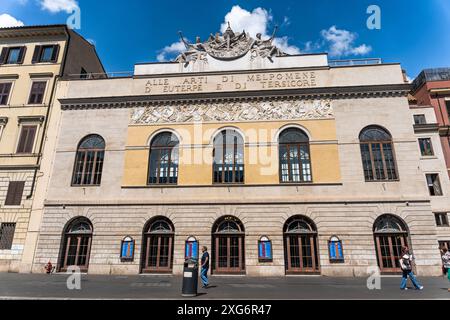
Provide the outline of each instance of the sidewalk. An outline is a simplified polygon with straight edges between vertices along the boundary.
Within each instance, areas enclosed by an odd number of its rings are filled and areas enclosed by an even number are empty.
[[[243,299],[384,299],[450,299],[450,294],[447,290],[450,285],[447,280],[442,277],[430,278],[418,278],[425,288],[422,292],[412,289],[412,284],[408,284],[410,290],[404,291],[399,290],[400,277],[383,277],[381,281],[381,290],[371,290],[367,289],[365,278],[333,278],[313,276],[291,276],[275,278],[232,277],[214,276],[210,278],[211,287],[207,289],[199,289],[199,296],[195,299],[228,299],[232,300]],[[68,275],[62,274],[47,275],[37,274],[11,274],[1,273],[0,278],[0,299],[150,299],[181,299],[181,277],[175,276],[160,276],[148,275],[126,276],[106,276],[82,275],[81,290],[68,290],[66,283]]]

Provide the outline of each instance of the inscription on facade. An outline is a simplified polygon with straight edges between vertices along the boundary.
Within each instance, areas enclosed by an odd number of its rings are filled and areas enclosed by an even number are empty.
[[[333,118],[334,114],[331,100],[304,100],[300,101],[290,100],[285,101],[249,102],[215,103],[187,104],[142,107],[131,109],[131,124],[184,123],[187,122],[231,122],[246,121],[295,120],[324,119]]]
[[[308,88],[317,86],[317,75],[315,71],[305,71],[303,72],[285,72],[263,73],[245,74],[204,76],[182,77],[160,78],[147,80],[145,86],[145,94],[176,94],[189,93],[210,92],[233,91],[268,90],[283,89]]]

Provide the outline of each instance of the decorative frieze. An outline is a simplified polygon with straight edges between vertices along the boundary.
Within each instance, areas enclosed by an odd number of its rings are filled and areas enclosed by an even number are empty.
[[[229,122],[252,121],[296,120],[323,119],[328,119],[334,117],[332,102],[329,98],[325,100],[305,100],[265,101],[233,102],[217,103],[179,104],[143,107],[132,109],[130,123],[135,124],[174,123],[199,122]]]

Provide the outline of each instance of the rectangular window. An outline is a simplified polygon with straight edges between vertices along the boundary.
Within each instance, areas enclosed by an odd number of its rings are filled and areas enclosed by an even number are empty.
[[[438,226],[449,226],[449,222],[447,213],[435,213],[435,218],[437,227]]]
[[[37,130],[37,125],[23,125],[21,131],[19,141],[17,148],[17,153],[20,154],[29,154],[33,153],[33,148],[36,134]]]
[[[416,125],[419,124],[426,124],[426,120],[425,115],[421,114],[419,115],[414,115],[414,122]]]
[[[35,49],[32,60],[32,63],[56,63],[58,59],[59,47],[59,45],[44,45],[42,46],[36,46]]]
[[[1,52],[0,55],[0,64],[21,64],[23,63],[26,50],[26,46],[21,46],[23,47],[4,47]]]
[[[426,176],[428,188],[431,196],[441,196],[443,195],[439,178],[439,175],[437,174],[427,174]]]
[[[8,103],[10,93],[12,85],[12,83],[0,83],[0,105],[7,105]]]
[[[17,64],[19,60],[19,57],[21,48],[10,48],[8,52],[7,61],[6,59],[6,64]]]
[[[5,206],[18,206],[21,204],[25,183],[24,181],[11,181],[9,183],[6,200],[5,202]]]
[[[434,154],[433,148],[432,147],[432,143],[430,138],[420,138],[419,140],[419,144],[422,156],[433,156]]]
[[[11,250],[13,242],[15,229],[16,224],[14,223],[2,223],[0,229],[0,250]]]
[[[36,81],[32,83],[32,85],[31,90],[29,98],[29,104],[42,104],[46,87],[47,82],[45,81]]]

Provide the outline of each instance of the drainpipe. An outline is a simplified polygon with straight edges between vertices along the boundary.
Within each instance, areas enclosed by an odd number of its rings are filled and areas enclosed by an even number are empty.
[[[38,170],[40,167],[42,156],[44,146],[47,133],[47,127],[49,119],[51,109],[53,105],[53,101],[55,94],[57,84],[59,80],[63,75],[65,70],[65,64],[68,52],[71,37],[68,31],[67,26],[65,26],[66,44],[64,49],[64,53],[59,74],[54,77],[54,80],[48,107],[47,108],[46,115],[43,126],[43,130],[42,137],[40,143],[38,155],[36,163],[36,167],[34,170],[33,178],[30,192],[26,198],[28,200],[32,198],[34,193],[34,188],[36,183]]]

